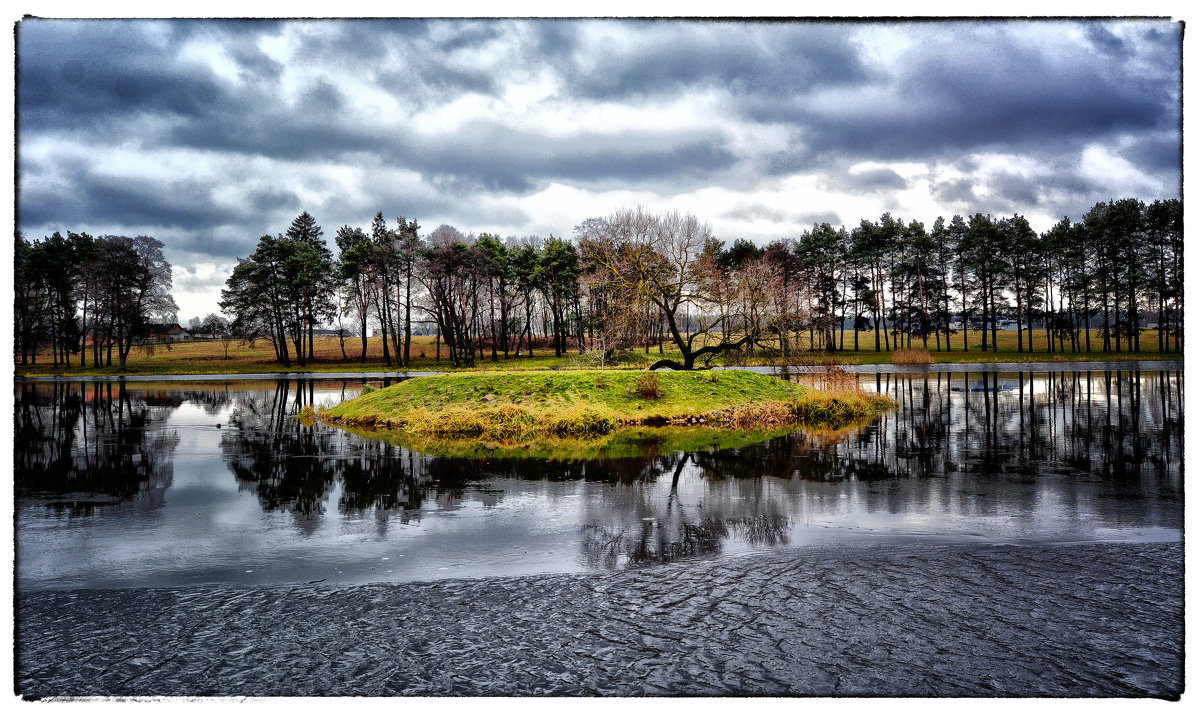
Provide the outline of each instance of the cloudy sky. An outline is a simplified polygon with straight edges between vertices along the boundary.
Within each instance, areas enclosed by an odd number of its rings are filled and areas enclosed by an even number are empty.
[[[463,231],[568,236],[582,220],[628,206],[691,211],[711,223],[719,238],[763,241],[798,235],[815,221],[849,225],[884,213],[927,222],[958,213],[1024,214],[1039,231],[1065,215],[1077,218],[1095,202],[1130,196],[1148,200],[1180,196],[1180,25],[1165,20],[871,23],[500,20],[318,21],[113,21],[24,20],[17,33],[17,224],[31,240],[59,231],[156,236],[168,245],[181,321],[215,310],[220,288],[238,256],[248,255],[261,234],[282,232],[301,210],[314,214],[330,239],[340,225],[367,226],[375,212],[418,219],[425,234],[445,222]]]

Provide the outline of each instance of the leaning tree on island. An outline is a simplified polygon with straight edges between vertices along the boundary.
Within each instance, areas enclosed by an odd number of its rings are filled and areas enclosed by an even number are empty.
[[[610,295],[632,302],[649,303],[658,309],[665,320],[671,339],[682,354],[682,361],[662,358],[648,367],[693,370],[699,362],[756,344],[776,326],[779,317],[769,313],[771,266],[760,257],[751,258],[734,268],[716,260],[715,241],[709,226],[690,214],[675,212],[655,216],[640,208],[620,210],[607,217],[590,219],[577,227],[576,234],[586,264],[605,278]],[[742,276],[729,276],[731,269],[742,272]]]

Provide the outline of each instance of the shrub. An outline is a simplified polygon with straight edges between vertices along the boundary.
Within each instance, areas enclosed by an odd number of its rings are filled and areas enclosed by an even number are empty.
[[[318,413],[312,404],[310,404],[303,407],[301,411],[297,417],[301,423],[307,427],[310,427],[314,424],[318,417]]]
[[[646,372],[638,377],[635,390],[640,397],[646,399],[654,399],[662,397],[658,376],[652,372]]]
[[[793,412],[789,404],[781,401],[767,401],[762,403],[738,406],[733,409],[728,421],[731,426],[741,428],[779,425],[794,422]]]
[[[885,396],[861,392],[809,393],[789,402],[789,408],[797,420],[809,424],[842,425],[869,416],[894,404],[890,399]]]
[[[364,384],[360,393],[360,395],[365,395],[374,391],[375,390],[372,386],[368,384]]]

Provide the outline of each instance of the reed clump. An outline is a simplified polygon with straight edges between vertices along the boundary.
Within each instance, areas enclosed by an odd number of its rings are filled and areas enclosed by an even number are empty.
[[[928,365],[932,363],[932,357],[928,350],[924,348],[898,348],[893,351],[892,356],[893,363],[899,365]]]
[[[639,375],[636,385],[636,391],[639,396],[645,399],[657,399],[662,397],[662,392],[658,377],[654,372],[646,372]]]
[[[762,403],[744,405],[735,407],[724,420],[725,425],[736,428],[765,427],[794,423],[793,414],[787,401],[767,401]]]
[[[316,422],[319,417],[319,411],[311,404],[304,406],[300,413],[296,417],[305,427],[310,427]]]
[[[853,391],[811,391],[787,402],[794,420],[811,424],[826,424],[835,426],[854,422],[891,408],[895,405],[894,401],[886,396],[857,389]]]

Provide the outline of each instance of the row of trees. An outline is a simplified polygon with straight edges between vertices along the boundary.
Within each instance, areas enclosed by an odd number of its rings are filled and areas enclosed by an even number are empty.
[[[540,342],[559,356],[572,349],[602,352],[674,343],[683,360],[662,359],[659,365],[688,369],[728,351],[774,350],[786,356],[798,349],[860,350],[860,330],[873,331],[875,351],[918,345],[937,350],[971,347],[964,327],[984,327],[982,349],[998,349],[998,326],[1007,321],[1017,330],[1017,349],[1069,351],[1141,351],[1141,326],[1156,324],[1159,351],[1182,351],[1183,295],[1182,203],[1124,199],[1096,205],[1076,223],[1066,218],[1040,236],[1021,215],[938,218],[931,227],[886,215],[849,229],[819,223],[796,239],[781,239],[761,248],[740,238],[727,247],[696,217],[675,212],[659,216],[639,208],[588,219],[576,227],[574,239],[466,235],[444,224],[422,238],[417,222],[399,216],[392,227],[377,213],[369,229],[343,226],[335,233],[336,257],[328,250],[313,216],[303,212],[284,235],[262,237],[254,254],[240,262],[228,282],[221,305],[239,336],[270,338],[281,363],[312,359],[314,325],[349,320],[362,340],[360,360],[366,361],[368,332],[373,328],[382,336],[385,362],[409,365],[413,331],[434,332],[439,360],[444,346],[454,365],[471,365],[483,358],[527,354]]]
[[[350,321],[361,338],[361,362],[366,362],[368,334],[373,327],[382,337],[384,360],[409,366],[413,333],[432,324],[439,360],[443,346],[454,365],[471,365],[489,349],[493,358],[532,352],[536,335],[549,336],[558,356],[564,354],[572,337],[584,346],[578,250],[570,242],[557,238],[504,241],[490,234],[468,237],[444,224],[422,239],[417,222],[398,217],[392,229],[379,212],[368,231],[344,225],[336,232],[337,260],[318,239],[324,231],[306,211],[296,219],[286,234],[262,237],[253,255],[239,261],[222,294],[221,310],[233,318],[229,326],[236,336],[269,339],[279,361],[289,366],[293,359],[301,365],[314,357],[312,335],[317,323]]]
[[[850,228],[817,224],[794,239],[781,239],[761,247],[741,238],[726,246],[696,216],[631,209],[582,221],[571,238],[468,236],[445,224],[422,237],[418,222],[399,216],[391,226],[379,212],[367,229],[342,225],[334,235],[335,256],[315,218],[304,211],[282,234],[264,236],[228,278],[220,304],[236,337],[269,340],[280,363],[305,365],[315,357],[315,330],[327,324],[361,336],[360,360],[366,362],[368,334],[380,334],[386,363],[411,364],[413,334],[433,332],[438,360],[444,349],[454,365],[531,353],[535,347],[611,355],[612,351],[674,344],[682,359],[660,361],[665,366],[688,369],[729,351],[859,350],[862,331],[872,331],[875,351],[918,345],[937,350],[972,347],[964,327],[984,327],[982,349],[998,349],[998,328],[1006,321],[1017,331],[1017,350],[1094,351],[1142,350],[1142,325],[1156,325],[1159,351],[1182,351],[1183,241],[1181,202],[1124,199],[1097,204],[1077,222],[1066,218],[1039,235],[1021,215],[939,218],[930,226],[885,215]],[[38,348],[48,348],[55,366],[90,357],[94,366],[121,364],[155,321],[173,322],[176,309],[170,295],[171,271],[158,240],[147,237],[93,236],[68,232],[33,242],[16,235],[14,347],[22,364],[37,360]]]
[[[153,322],[174,322],[177,308],[171,295],[172,269],[162,254],[163,243],[151,237],[102,236],[97,238],[85,233],[56,233],[40,241],[29,242],[19,231],[15,238],[14,271],[14,350],[22,365],[36,363],[39,349],[48,346],[53,364],[70,366],[72,355],[77,355],[82,366],[90,353],[93,366],[112,365],[114,349],[119,367],[124,367],[131,348],[146,339]]]
[[[878,222],[864,221],[848,233],[823,224],[804,234],[795,249],[808,276],[812,325],[821,333],[826,349],[844,349],[846,318],[865,327],[867,315],[875,331],[875,349],[914,344],[950,350],[953,327],[984,326],[982,350],[997,350],[997,327],[1007,319],[1017,331],[1017,351],[1033,350],[1035,335],[1044,335],[1046,350],[1093,351],[1091,329],[1098,328],[1101,351],[1141,350],[1141,326],[1156,325],[1159,351],[1182,350],[1183,300],[1183,243],[1182,204],[1175,199],[1147,204],[1133,198],[1096,204],[1078,223],[1066,218],[1039,236],[1021,215],[997,218],[977,213],[968,219],[955,215],[948,224],[941,216],[928,231],[920,221],[905,223],[885,213]],[[970,348],[964,331],[963,351]]]

